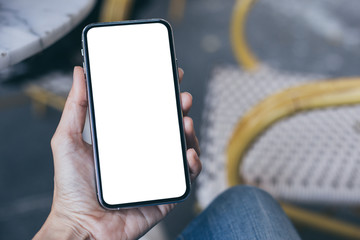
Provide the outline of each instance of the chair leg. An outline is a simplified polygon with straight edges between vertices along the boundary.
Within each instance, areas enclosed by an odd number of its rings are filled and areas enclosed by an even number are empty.
[[[185,7],[186,5],[186,0],[170,0],[169,6],[168,13],[170,19],[176,22],[180,22],[183,19]]]
[[[126,20],[129,18],[131,9],[133,4],[133,0],[104,0],[104,1],[101,8],[100,17],[100,21],[103,22],[121,21]]]
[[[47,106],[53,107],[57,110],[62,111],[66,101],[66,98],[62,96],[59,96],[41,87],[35,85],[31,85],[24,90],[26,94],[32,101],[35,114],[39,116],[43,116],[45,115]]]

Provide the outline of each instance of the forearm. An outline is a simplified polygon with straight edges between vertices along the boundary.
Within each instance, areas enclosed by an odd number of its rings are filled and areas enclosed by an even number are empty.
[[[36,240],[40,240],[44,239],[48,240],[55,239],[59,240],[62,239],[66,240],[67,239],[85,239],[87,240],[92,239],[90,236],[80,225],[76,224],[72,221],[57,217],[56,215],[52,213],[51,212],[46,221],[39,231],[35,236],[33,239]]]

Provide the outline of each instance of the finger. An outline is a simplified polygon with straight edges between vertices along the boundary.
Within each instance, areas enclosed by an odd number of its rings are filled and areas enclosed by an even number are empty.
[[[180,94],[181,102],[181,106],[183,113],[184,116],[187,116],[192,106],[192,99],[193,99],[191,94],[187,92],[184,92]]]
[[[191,148],[187,150],[187,157],[190,173],[190,177],[192,182],[195,180],[200,173],[202,168],[202,165],[200,160],[195,150]]]
[[[61,119],[58,127],[57,132],[60,131],[60,132],[72,135],[75,134],[82,134],[85,122],[87,106],[86,86],[83,69],[80,67],[75,67],[73,75],[73,84],[65,104]]]
[[[200,157],[200,149],[198,140],[195,133],[193,121],[190,117],[186,116],[184,118],[184,124],[186,141],[188,149],[193,148]]]
[[[184,70],[182,68],[178,68],[179,83],[181,83],[184,75]]]

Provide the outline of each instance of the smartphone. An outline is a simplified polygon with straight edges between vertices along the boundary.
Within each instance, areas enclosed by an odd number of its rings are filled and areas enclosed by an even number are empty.
[[[105,209],[115,209],[176,202],[183,200],[187,197],[190,191],[189,175],[186,157],[186,144],[184,136],[183,120],[179,95],[177,63],[175,54],[172,30],[169,23],[161,19],[142,20],[91,24],[84,28],[82,36],[84,66],[86,77],[91,134],[95,165],[98,201]]]

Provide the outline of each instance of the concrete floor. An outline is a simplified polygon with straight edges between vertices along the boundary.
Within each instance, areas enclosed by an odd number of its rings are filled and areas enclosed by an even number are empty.
[[[332,0],[308,0],[299,2],[294,0],[259,0],[248,18],[247,33],[250,45],[259,59],[276,68],[304,72],[315,72],[335,76],[360,75],[360,69],[358,65],[360,61],[360,18],[358,14],[360,3],[355,0],[348,0],[345,6],[342,1]],[[60,118],[60,112],[49,108],[45,116],[40,117],[33,114],[30,102],[26,102],[19,105],[0,109],[0,239],[29,239],[36,233],[43,223],[51,207],[53,184],[53,171],[50,140]],[[229,64],[236,65],[229,41],[229,26],[234,0],[201,0],[187,1],[183,19],[175,23],[168,17],[168,1],[158,0],[146,0],[137,2],[133,18],[151,18],[158,17],[168,19],[173,25],[178,63],[186,71],[181,90],[191,92],[194,98],[193,108],[191,112],[197,132],[200,132],[203,101],[206,90],[206,84],[214,67]],[[58,69],[69,72],[74,64],[80,65],[80,29],[88,23],[96,21],[96,12],[63,40],[44,52],[14,68],[23,69],[25,64],[25,73],[19,76],[8,77],[0,72],[0,81],[4,82],[0,87],[0,97],[10,96],[18,92],[29,77],[35,78],[49,71]],[[174,238],[194,216],[194,193],[188,200],[177,207],[165,220],[166,231],[170,239]],[[304,231],[303,235],[304,239],[314,239],[314,232]],[[50,64],[48,59],[54,59],[55,54],[59,60]],[[71,49],[64,54],[63,49]],[[328,235],[325,239],[330,239]]]

